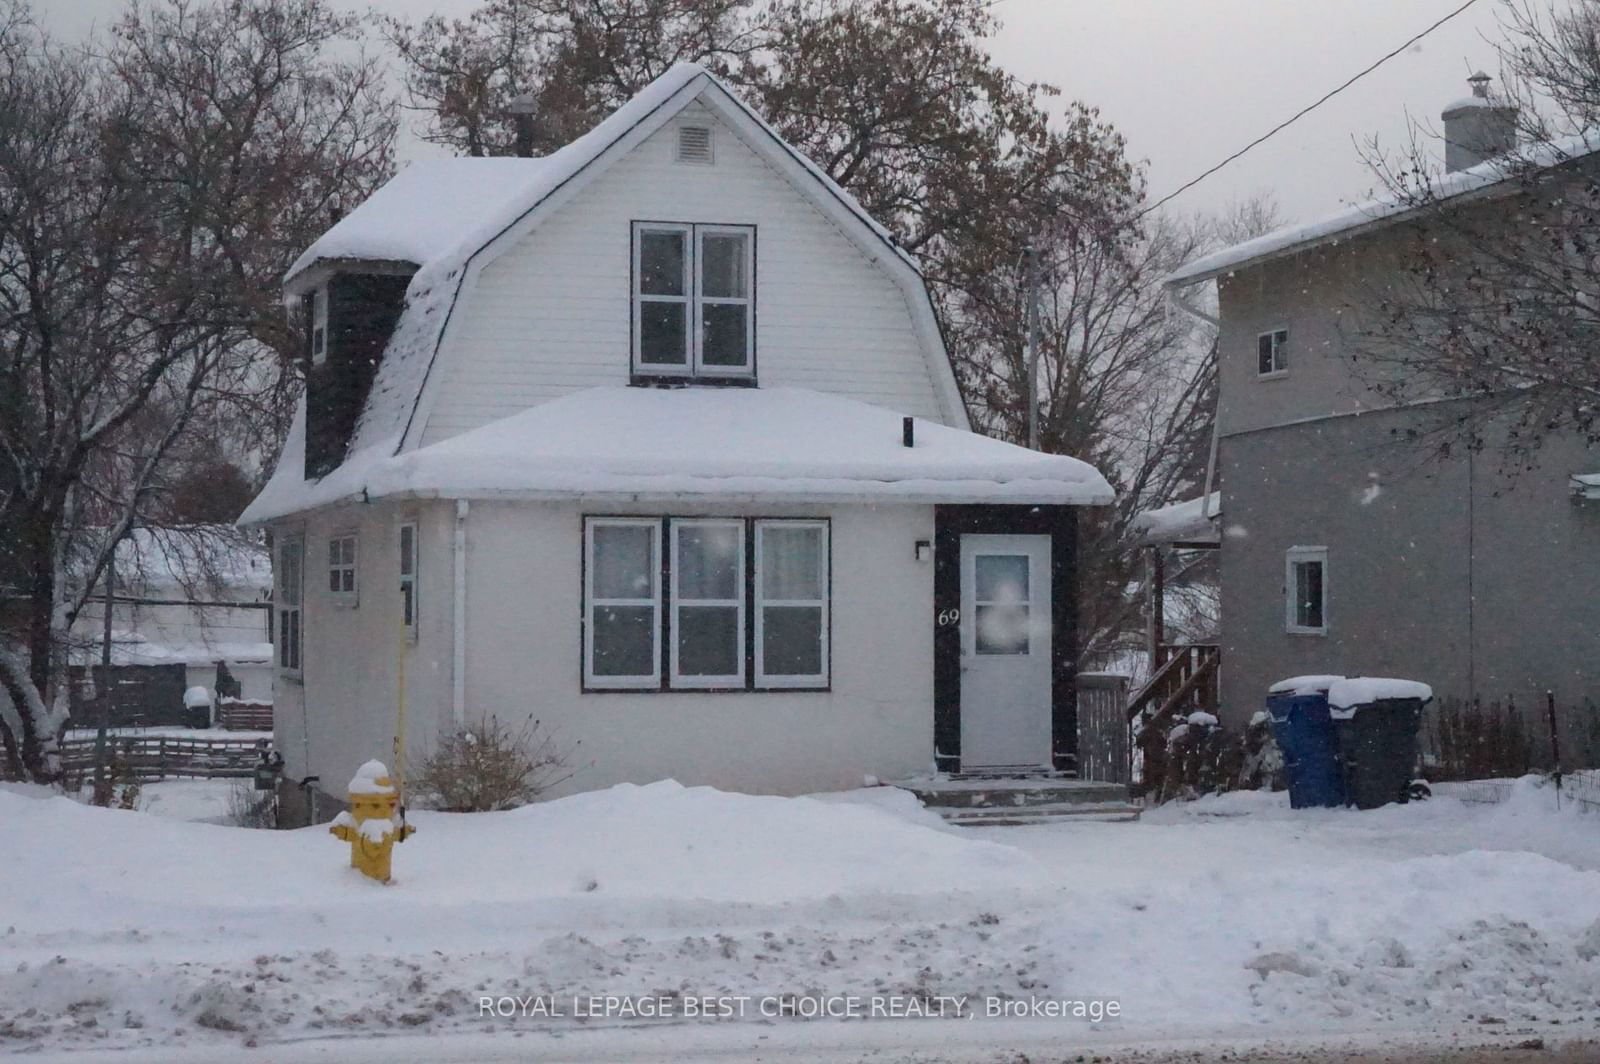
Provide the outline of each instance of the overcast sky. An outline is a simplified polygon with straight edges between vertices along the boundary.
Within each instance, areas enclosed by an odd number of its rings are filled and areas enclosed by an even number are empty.
[[[1147,162],[1152,195],[1164,195],[1314,100],[1459,5],[1457,0],[999,0],[1005,28],[992,45],[998,60],[1021,77],[1058,84],[1066,94],[1096,107],[1126,135],[1131,156]],[[1173,210],[1212,210],[1262,191],[1272,194],[1288,219],[1307,220],[1363,197],[1374,184],[1358,154],[1357,142],[1374,135],[1399,148],[1405,137],[1409,117],[1436,125],[1442,105],[1466,94],[1465,77],[1480,66],[1497,74],[1492,46],[1501,0],[1479,0],[1474,7],[1277,137],[1173,202]],[[121,0],[34,0],[47,25],[66,35],[81,35],[119,10]],[[436,11],[459,16],[477,7],[477,0],[384,0],[377,9],[414,16]]]

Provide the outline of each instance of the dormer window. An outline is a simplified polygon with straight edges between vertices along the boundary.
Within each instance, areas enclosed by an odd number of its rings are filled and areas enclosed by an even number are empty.
[[[669,378],[751,382],[755,374],[754,327],[754,228],[749,226],[652,222],[633,225],[633,372],[636,379]]]
[[[316,289],[312,296],[311,333],[310,340],[312,366],[320,366],[326,361],[328,337],[328,290],[325,285]]]

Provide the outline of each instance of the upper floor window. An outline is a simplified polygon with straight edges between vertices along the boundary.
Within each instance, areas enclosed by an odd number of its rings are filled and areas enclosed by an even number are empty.
[[[326,361],[328,341],[328,302],[329,298],[327,286],[316,288],[312,296],[311,331],[310,339],[311,361],[313,365],[321,365]]]
[[[754,227],[744,226],[652,222],[633,225],[633,371],[637,376],[748,380],[755,376],[754,323]]]
[[[1263,377],[1281,375],[1288,371],[1287,353],[1287,339],[1288,335],[1286,330],[1276,330],[1260,334],[1258,338],[1258,375]]]
[[[1324,547],[1293,547],[1286,554],[1286,630],[1292,634],[1327,634],[1326,600],[1328,550]]]

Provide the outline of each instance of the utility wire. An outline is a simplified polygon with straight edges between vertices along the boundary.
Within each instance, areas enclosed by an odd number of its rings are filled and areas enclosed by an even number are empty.
[[[1278,125],[1140,212],[1134,217],[1142,218],[1221,170],[1321,106],[1475,5],[1479,0],[1468,0],[1367,67]]]

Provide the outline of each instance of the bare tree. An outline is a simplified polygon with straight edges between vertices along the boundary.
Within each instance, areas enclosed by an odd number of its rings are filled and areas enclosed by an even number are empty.
[[[225,0],[211,5],[176,0],[132,5],[102,50],[64,48],[47,39],[13,0],[0,23],[0,393],[0,581],[13,587],[17,607],[5,628],[22,653],[7,652],[0,731],[11,772],[43,780],[54,774],[50,750],[65,713],[60,661],[67,634],[123,536],[158,516],[160,498],[182,466],[188,434],[202,423],[277,443],[285,397],[295,389],[295,329],[276,299],[278,278],[300,248],[335,215],[367,194],[389,171],[394,118],[373,63],[333,59],[358,26],[319,0]]]
[[[1399,230],[1403,243],[1399,275],[1361,292],[1350,346],[1355,367],[1376,391],[1398,405],[1445,398],[1469,401],[1431,404],[1408,434],[1437,454],[1494,443],[1509,468],[1528,464],[1543,441],[1554,434],[1575,434],[1591,443],[1600,442],[1600,216],[1600,35],[1600,1],[1582,0],[1569,4],[1504,0],[1501,89],[1491,103],[1515,109],[1518,146],[1465,173],[1442,174],[1432,158],[1433,138],[1419,128],[1399,156],[1386,156],[1369,145],[1369,160],[1407,219]]]

